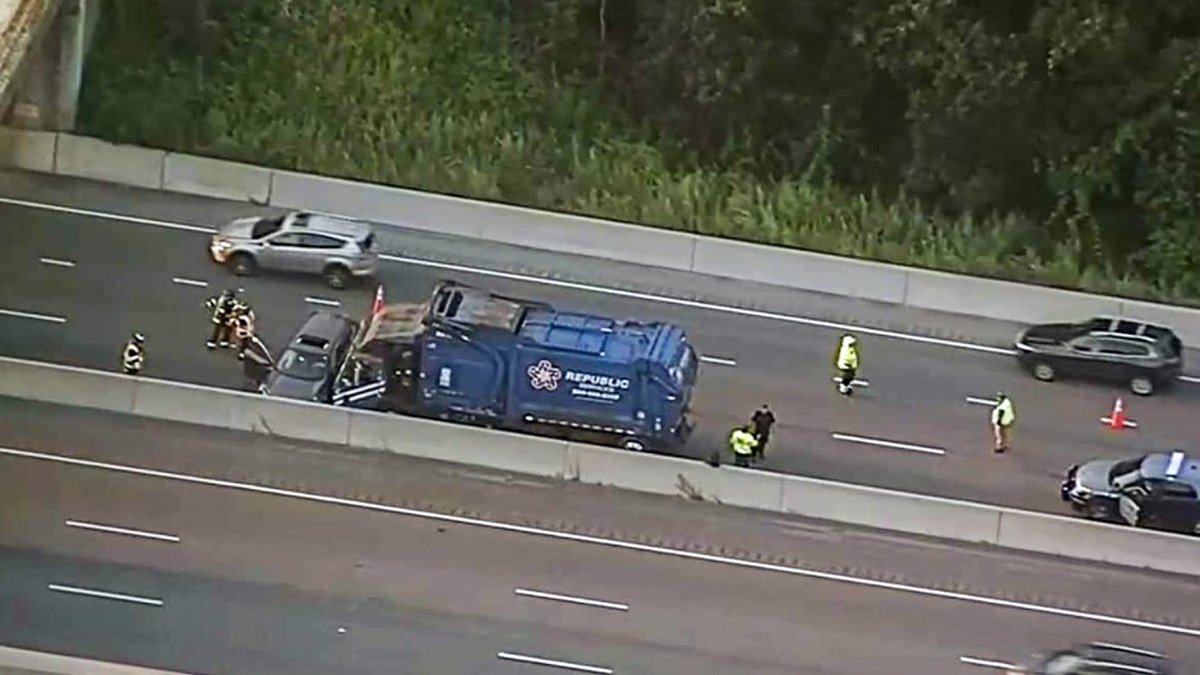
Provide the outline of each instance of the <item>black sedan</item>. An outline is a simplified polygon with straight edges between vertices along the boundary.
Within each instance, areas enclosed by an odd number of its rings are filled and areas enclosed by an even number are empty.
[[[1127,319],[1097,317],[1087,321],[1076,323],[1052,323],[1033,326],[1022,332],[1015,341],[1018,361],[1039,380],[1051,381],[1061,377],[1075,377],[1127,384],[1135,394],[1150,395],[1158,388],[1165,388],[1176,380],[1183,368],[1183,345],[1176,333],[1168,327]]]

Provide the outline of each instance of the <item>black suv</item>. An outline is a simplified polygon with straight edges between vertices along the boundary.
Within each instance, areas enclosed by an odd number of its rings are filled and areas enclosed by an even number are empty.
[[[1062,649],[1035,656],[1029,663],[1008,672],[1012,674],[1047,675],[1171,675],[1176,671],[1168,659],[1159,653],[1115,644],[1096,642],[1067,649]]]
[[[1060,489],[1061,499],[1070,502],[1076,512],[1091,518],[1122,520],[1130,524],[1187,533],[1200,533],[1200,460],[1177,450],[1170,452],[1157,452],[1120,460],[1096,460],[1070,467]]]
[[[319,310],[311,313],[277,361],[259,391],[271,396],[327,403],[331,401],[333,380],[342,363],[349,355],[356,332],[356,325],[348,317],[329,311]]]
[[[1039,380],[1052,381],[1059,376],[1082,377],[1128,384],[1133,392],[1139,395],[1151,395],[1156,388],[1170,386],[1181,373],[1183,365],[1183,345],[1176,333],[1168,327],[1128,319],[1097,317],[1081,323],[1052,323],[1033,326],[1020,333],[1015,342],[1018,361]]]

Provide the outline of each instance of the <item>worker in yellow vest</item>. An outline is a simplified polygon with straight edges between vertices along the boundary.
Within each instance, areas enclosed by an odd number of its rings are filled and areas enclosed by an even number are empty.
[[[859,351],[857,338],[850,334],[844,334],[841,339],[836,357],[836,367],[839,374],[838,389],[841,394],[849,396],[853,394],[853,384],[859,368]]]
[[[738,427],[733,430],[729,439],[730,447],[734,455],[735,465],[742,467],[749,467],[751,459],[753,455],[754,449],[759,443],[753,432],[751,425],[747,425],[743,427]]]
[[[993,408],[991,414],[991,421],[993,429],[995,453],[1004,453],[1010,448],[1011,429],[1015,421],[1015,413],[1011,399],[1001,391],[997,396],[996,404]]]

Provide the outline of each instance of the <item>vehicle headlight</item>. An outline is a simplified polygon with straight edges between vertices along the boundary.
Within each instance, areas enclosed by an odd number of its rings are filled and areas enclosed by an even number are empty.
[[[1085,486],[1078,484],[1074,485],[1071,491],[1074,495],[1081,497],[1091,497],[1093,494],[1093,490]]]
[[[214,239],[213,244],[216,248],[223,250],[227,250],[233,246],[233,242],[223,239]]]

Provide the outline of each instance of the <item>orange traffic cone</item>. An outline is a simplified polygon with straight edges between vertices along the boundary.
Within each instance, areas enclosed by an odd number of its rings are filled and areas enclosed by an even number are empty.
[[[1109,417],[1101,417],[1101,421],[1107,425],[1112,430],[1120,431],[1126,428],[1137,428],[1137,423],[1126,418],[1123,402],[1122,398],[1117,398]]]

